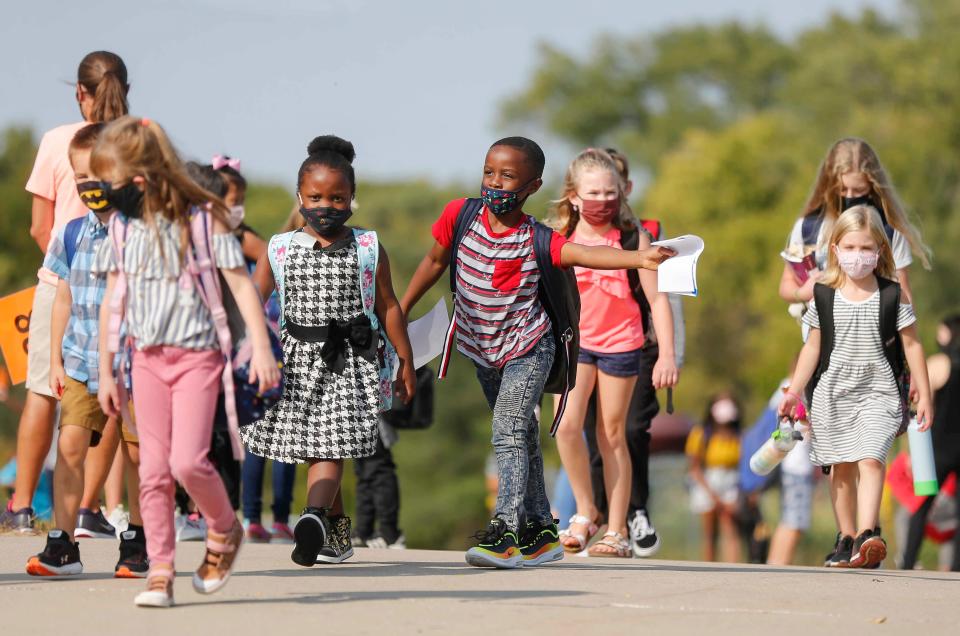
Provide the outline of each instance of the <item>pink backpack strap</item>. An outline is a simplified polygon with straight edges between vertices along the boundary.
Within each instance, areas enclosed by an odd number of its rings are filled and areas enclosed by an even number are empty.
[[[208,212],[199,208],[195,208],[190,220],[190,232],[192,249],[186,250],[187,263],[181,276],[188,276],[192,278],[196,291],[211,313],[221,351],[224,357],[223,382],[224,402],[234,459],[243,461],[244,455],[243,445],[240,440],[238,418],[236,408],[232,358],[232,340],[226,311],[224,307],[222,291],[214,253],[212,218]]]
[[[129,336],[121,343],[120,335],[124,319],[127,288],[127,279],[125,271],[125,248],[128,224],[120,219],[120,214],[114,214],[109,222],[108,237],[112,244],[117,273],[112,295],[109,300],[108,338],[107,347],[109,352],[119,355],[119,362],[117,384],[121,415],[123,421],[133,434],[137,434],[135,423],[129,410],[130,397],[126,384],[128,369],[130,343]]]

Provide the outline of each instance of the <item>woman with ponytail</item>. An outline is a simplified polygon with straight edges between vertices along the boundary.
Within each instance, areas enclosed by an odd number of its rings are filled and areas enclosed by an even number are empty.
[[[127,94],[129,88],[126,65],[118,55],[105,51],[96,51],[85,55],[78,68],[75,96],[83,121],[59,126],[45,133],[40,143],[35,163],[25,188],[33,197],[30,233],[44,254],[53,235],[71,220],[87,215],[88,210],[78,194],[73,171],[68,156],[68,147],[75,134],[90,123],[111,121],[128,113]],[[50,447],[57,402],[49,386],[51,358],[51,318],[58,279],[55,272],[42,268],[38,272],[38,279],[29,328],[27,394],[18,429],[17,460],[18,469],[14,495],[0,519],[0,527],[32,534],[34,521],[31,503],[44,460]],[[86,490],[80,507],[93,511],[81,522],[93,532],[113,532],[99,508],[97,494],[102,488],[117,449],[118,433],[114,425],[105,430],[101,442],[88,457],[86,465]]]

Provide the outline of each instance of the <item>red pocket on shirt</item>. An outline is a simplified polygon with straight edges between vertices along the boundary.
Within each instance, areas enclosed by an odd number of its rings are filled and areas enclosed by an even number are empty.
[[[514,259],[510,260],[499,260],[495,261],[492,285],[496,290],[506,292],[516,290],[520,284],[522,263],[524,259]]]

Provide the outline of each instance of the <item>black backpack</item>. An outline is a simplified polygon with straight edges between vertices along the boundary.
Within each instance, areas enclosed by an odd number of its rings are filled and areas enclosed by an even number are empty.
[[[898,435],[904,433],[909,420],[909,375],[901,336],[897,328],[897,323],[901,294],[901,287],[897,282],[878,277],[880,298],[880,308],[879,325],[884,354],[896,381],[903,406],[901,426]],[[828,368],[835,341],[835,329],[833,312],[836,289],[817,283],[814,288],[814,300],[819,319],[821,335],[820,360],[817,368],[807,386],[806,395],[808,404],[812,404],[813,394],[821,376]]]
[[[657,339],[652,322],[651,308],[641,285],[638,269],[627,269],[628,282],[632,296],[641,308],[641,317],[645,340],[645,349],[648,344],[656,344]],[[657,240],[660,229],[659,221],[651,220],[640,220],[641,226],[626,230],[621,231],[621,249],[634,251],[638,249],[640,227],[647,231],[651,236],[651,240]]]
[[[580,297],[573,270],[554,267],[550,250],[553,230],[538,222],[534,222],[533,245],[540,276],[538,287],[538,296],[551,322],[552,332],[556,346],[556,355],[543,392],[561,394],[557,412],[549,433],[554,436],[565,407],[569,390],[575,386],[579,348]],[[482,200],[474,198],[467,198],[456,220],[450,258],[450,289],[455,295],[456,285],[457,254],[459,246],[471,225],[482,209]]]

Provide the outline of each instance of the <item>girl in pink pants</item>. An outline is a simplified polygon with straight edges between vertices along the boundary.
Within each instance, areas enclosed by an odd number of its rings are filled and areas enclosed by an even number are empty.
[[[276,385],[280,374],[271,351],[259,298],[246,273],[241,247],[224,223],[228,210],[223,202],[191,181],[160,125],[146,119],[123,117],[106,126],[91,156],[91,170],[100,178],[108,200],[121,214],[96,258],[95,270],[109,272],[101,325],[124,314],[126,333],[133,342],[132,371],[133,398],[141,447],[140,500],[151,566],[146,589],[134,599],[138,606],[168,607],[173,604],[174,556],[174,480],[181,482],[209,523],[205,558],[192,579],[195,591],[208,594],[220,589],[228,579],[244,536],[221,480],[207,458],[224,362],[214,321],[186,265],[192,215],[207,215],[205,221],[213,225],[212,259],[225,280],[246,323],[253,347],[250,382],[259,381],[261,391]],[[100,330],[101,376],[99,399],[106,414],[119,412],[121,389],[113,379],[114,354],[110,352],[109,334],[117,328]]]

